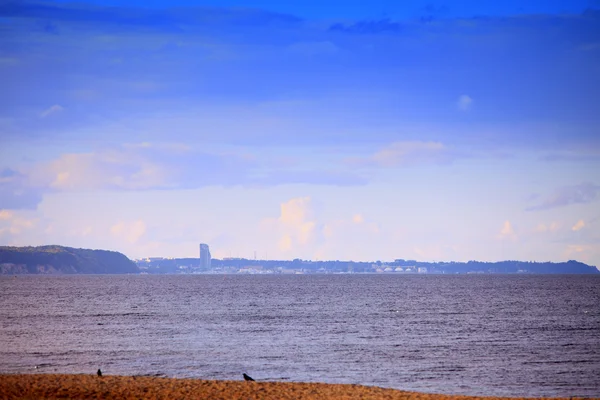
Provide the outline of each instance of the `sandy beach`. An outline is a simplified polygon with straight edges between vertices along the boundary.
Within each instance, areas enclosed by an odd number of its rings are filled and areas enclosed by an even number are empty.
[[[418,393],[360,385],[311,383],[273,382],[222,381],[193,379],[180,379],[153,377],[110,376],[51,374],[23,374],[21,375],[0,375],[0,399],[213,399],[385,399],[395,400],[400,399],[440,400],[459,399],[476,399],[476,397]],[[497,397],[485,397],[489,399],[502,399]]]

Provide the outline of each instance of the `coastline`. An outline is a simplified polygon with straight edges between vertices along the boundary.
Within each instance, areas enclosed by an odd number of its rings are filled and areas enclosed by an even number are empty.
[[[301,383],[293,382],[260,382],[226,381],[136,376],[117,376],[107,375],[100,377],[88,374],[8,374],[0,376],[0,399],[90,399],[94,398],[111,399],[282,399],[375,399],[398,400],[402,399],[421,400],[464,400],[482,398],[515,400],[519,398],[491,397],[479,397],[421,393],[350,384]]]

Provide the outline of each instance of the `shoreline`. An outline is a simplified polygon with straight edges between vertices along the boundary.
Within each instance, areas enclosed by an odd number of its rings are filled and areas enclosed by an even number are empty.
[[[202,379],[107,375],[100,377],[90,374],[2,374],[0,378],[0,399],[55,399],[59,398],[78,399],[100,398],[105,399],[282,399],[375,399],[398,400],[402,399],[421,400],[465,400],[482,398],[514,400],[526,398],[508,397],[482,397],[421,393],[352,384],[340,384],[285,382],[257,382],[206,380]]]

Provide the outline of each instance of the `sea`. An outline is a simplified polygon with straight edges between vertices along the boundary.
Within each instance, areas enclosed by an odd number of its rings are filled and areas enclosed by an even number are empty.
[[[241,381],[243,372],[260,381],[349,383],[431,393],[540,397],[600,397],[600,275],[347,275],[89,275],[55,276],[22,275],[0,277],[0,373],[61,373],[94,374],[99,367],[105,375],[137,375]]]

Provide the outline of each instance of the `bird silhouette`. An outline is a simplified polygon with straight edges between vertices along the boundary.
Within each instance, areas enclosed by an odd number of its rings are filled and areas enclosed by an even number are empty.
[[[97,374],[100,378],[102,375],[102,373],[100,369],[97,370]]]
[[[247,375],[248,374],[243,373],[243,377],[245,381],[255,381],[254,379]]]

